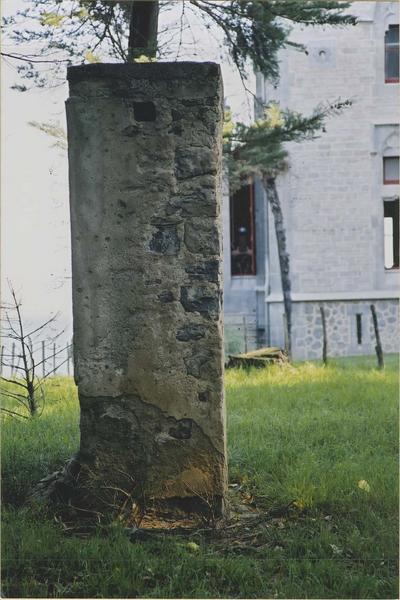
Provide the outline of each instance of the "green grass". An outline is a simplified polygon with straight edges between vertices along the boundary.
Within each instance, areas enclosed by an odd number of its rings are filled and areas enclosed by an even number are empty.
[[[88,538],[67,537],[56,523],[38,509],[24,506],[26,495],[32,484],[71,456],[78,446],[78,411],[75,387],[67,378],[54,379],[48,384],[46,408],[42,416],[30,422],[3,417],[2,451],[3,455],[3,594],[14,597],[55,597],[262,598],[397,598],[397,490],[397,434],[398,358],[390,355],[384,372],[376,371],[373,358],[358,358],[332,361],[326,368],[314,362],[260,370],[229,370],[226,375],[230,479],[241,483],[255,497],[259,507],[270,513],[294,500],[298,507],[282,518],[270,518],[263,532],[265,544],[257,553],[248,547],[238,554],[230,544],[223,550],[196,537],[201,549],[196,554],[190,553],[186,540],[172,538],[132,543],[119,526],[111,527],[106,536],[103,529]],[[370,492],[357,487],[360,480],[367,480]]]

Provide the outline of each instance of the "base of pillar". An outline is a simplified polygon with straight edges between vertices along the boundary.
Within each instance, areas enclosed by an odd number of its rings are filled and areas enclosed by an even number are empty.
[[[90,521],[94,520],[98,523],[104,520],[116,519],[128,526],[132,525],[146,529],[170,529],[177,527],[215,526],[216,522],[227,517],[226,503],[222,496],[203,497],[195,496],[147,499],[131,495],[126,491],[102,482],[98,477],[94,477],[92,467],[81,460],[78,453],[66,463],[63,468],[43,478],[34,488],[30,496],[30,501],[54,506],[70,519]]]

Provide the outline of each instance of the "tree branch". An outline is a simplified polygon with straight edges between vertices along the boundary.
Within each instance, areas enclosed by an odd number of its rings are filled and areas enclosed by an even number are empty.
[[[0,411],[2,411],[8,414],[16,416],[24,419],[28,419],[29,417],[25,415],[21,415],[21,414],[15,412],[8,409],[6,409],[2,407],[0,407]]]
[[[23,61],[31,63],[50,63],[52,64],[65,62],[68,63],[71,61],[68,59],[61,59],[45,60],[39,59],[29,58],[25,55],[21,55],[13,53],[13,54],[9,53],[1,52],[1,56],[14,59]]]

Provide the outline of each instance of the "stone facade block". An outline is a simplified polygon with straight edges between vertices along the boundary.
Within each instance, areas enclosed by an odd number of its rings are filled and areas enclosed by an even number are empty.
[[[319,357],[319,304],[312,301],[319,295],[328,311],[335,307],[335,325],[329,325],[332,352],[341,356],[364,353],[374,353],[374,342],[370,338],[366,324],[362,344],[355,342],[355,317],[351,310],[358,310],[364,324],[370,323],[369,294],[381,315],[381,336],[385,339],[384,352],[398,351],[396,343],[399,333],[398,318],[385,312],[397,305],[400,287],[400,273],[398,268],[385,268],[384,200],[399,198],[399,185],[385,185],[383,181],[383,157],[399,155],[398,101],[399,83],[385,83],[385,33],[390,25],[399,24],[399,5],[395,2],[354,2],[347,11],[360,17],[356,26],[340,28],[321,26],[310,28],[294,26],[290,38],[308,48],[308,53],[294,53],[287,49],[280,51],[280,80],[278,86],[273,86],[258,75],[257,90],[261,103],[278,102],[280,106],[309,115],[322,103],[343,99],[353,99],[352,106],[329,118],[320,137],[314,140],[287,144],[288,168],[277,180],[287,235],[293,299],[294,353],[303,358]],[[253,280],[247,280],[245,289],[236,285],[235,278],[225,277],[225,294],[226,320],[248,314],[250,305],[255,307],[257,295],[265,295],[265,312],[255,309],[256,327],[265,327],[267,344],[283,346],[284,342],[279,264],[272,213],[268,208],[265,221],[258,218],[255,243],[257,250],[257,273]],[[229,201],[225,205],[224,231],[225,239],[225,269],[229,270]],[[350,298],[339,307],[334,299],[338,298]],[[265,278],[260,277],[259,267],[265,263]],[[302,303],[297,299],[307,297],[309,301]],[[306,318],[303,307],[310,311]]]
[[[399,338],[398,333],[400,329],[399,316],[399,301],[395,300],[334,301],[314,302],[295,302],[293,310],[293,354],[295,359],[322,359],[322,326],[320,310],[320,306],[324,306],[327,330],[328,356],[332,357],[374,354],[376,341],[370,308],[370,304],[374,304],[376,309],[381,340],[384,353],[394,353],[399,351]],[[361,331],[357,332],[357,318],[360,324]]]

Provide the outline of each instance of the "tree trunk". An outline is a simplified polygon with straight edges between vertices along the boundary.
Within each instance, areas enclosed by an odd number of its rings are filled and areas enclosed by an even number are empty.
[[[128,49],[128,61],[131,62],[136,58],[142,55],[149,57],[155,57],[157,48],[158,21],[159,9],[159,2],[154,0],[135,0],[132,4],[130,23]]]
[[[292,310],[291,292],[290,271],[290,263],[286,245],[286,236],[281,206],[279,196],[276,187],[276,182],[275,177],[264,177],[263,183],[267,198],[273,214],[277,243],[280,268],[281,280],[287,331],[287,342],[288,346],[286,350],[291,359],[291,328],[292,322],[291,318]]]

